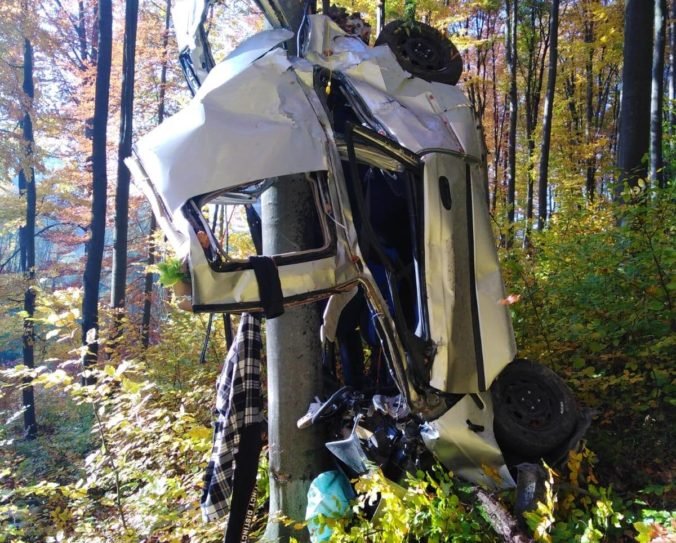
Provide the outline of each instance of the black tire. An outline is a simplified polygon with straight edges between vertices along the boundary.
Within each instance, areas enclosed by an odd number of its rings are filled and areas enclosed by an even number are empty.
[[[545,456],[565,443],[575,430],[579,416],[574,396],[564,381],[551,370],[543,365],[526,360],[515,360],[502,371],[491,388],[494,405],[494,427],[496,438],[501,448],[514,454],[523,459],[538,459]]]
[[[376,45],[387,44],[393,52],[402,68],[413,75],[422,79],[453,85],[457,83],[461,75],[463,67],[462,57],[453,43],[432,27],[423,23],[397,20],[386,25],[377,38]]]

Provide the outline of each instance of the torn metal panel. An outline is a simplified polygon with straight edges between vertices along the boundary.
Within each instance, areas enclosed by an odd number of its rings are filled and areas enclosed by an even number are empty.
[[[425,445],[432,451],[442,464],[462,478],[488,488],[512,488],[517,485],[511,476],[493,431],[493,406],[490,393],[481,393],[474,396],[466,395],[449,410],[437,419],[426,424],[421,432]]]
[[[468,154],[479,160],[483,155],[483,150],[471,106],[461,90],[456,87],[415,78],[402,69],[391,50],[386,46],[370,48],[356,37],[347,35],[334,23],[324,16],[310,16],[310,37],[305,57],[312,62],[331,70],[344,73],[375,116],[403,146],[416,152],[428,148],[441,148]]]
[[[206,38],[206,33],[202,25],[207,13],[210,2],[206,0],[177,0],[173,10],[172,16],[182,64],[189,63],[183,68],[189,70],[190,74],[185,73],[192,91],[203,82],[215,64]]]
[[[197,41],[196,37],[208,5],[207,0],[177,0],[172,9],[172,19],[179,51],[186,49],[191,50],[197,46]]]

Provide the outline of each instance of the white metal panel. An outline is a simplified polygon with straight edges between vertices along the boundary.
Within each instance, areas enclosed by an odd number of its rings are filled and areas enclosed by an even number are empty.
[[[432,154],[425,158],[424,200],[425,212],[425,277],[428,299],[431,339],[436,343],[437,351],[432,366],[430,385],[441,390],[457,393],[478,392],[487,389],[500,371],[514,358],[516,351],[509,310],[502,304],[505,294],[482,182],[480,165],[470,166],[462,158],[448,155]],[[448,180],[451,197],[451,210],[444,208],[439,191],[439,179],[442,175]]]
[[[267,178],[303,172],[326,170],[325,135],[283,50],[274,50],[246,67],[241,67],[237,55],[213,69],[197,96],[187,107],[161,124],[138,142],[137,153],[150,179],[171,213],[176,215],[187,200],[194,196]]]

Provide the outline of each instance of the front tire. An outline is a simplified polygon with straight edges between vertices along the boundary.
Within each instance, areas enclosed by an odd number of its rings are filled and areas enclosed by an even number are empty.
[[[453,43],[434,28],[423,23],[398,20],[386,24],[376,40],[376,45],[387,44],[393,52],[402,68],[415,76],[428,81],[433,81],[453,85],[457,83],[461,75],[463,67],[462,57]]]
[[[496,438],[501,448],[524,459],[540,459],[565,444],[575,430],[579,416],[574,396],[563,380],[551,370],[543,365],[526,360],[515,360],[504,369],[492,386],[492,393],[494,405],[494,427]]]

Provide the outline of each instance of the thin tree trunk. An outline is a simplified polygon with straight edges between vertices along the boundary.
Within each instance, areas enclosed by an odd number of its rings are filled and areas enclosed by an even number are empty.
[[[97,67],[95,97],[95,106],[93,122],[92,183],[92,213],[90,229],[91,233],[87,246],[87,256],[83,280],[84,292],[82,311],[82,342],[87,348],[82,359],[84,370],[95,364],[98,356],[98,308],[100,279],[105,240],[107,184],[106,159],[107,124],[108,116],[112,46],[112,11],[111,0],[99,0],[98,24]],[[82,379],[85,384],[93,384],[93,379],[85,372]]]
[[[594,85],[593,68],[594,48],[593,50],[594,34],[594,25],[591,13],[586,11],[587,18],[585,25],[584,41],[587,47],[587,59],[585,65],[586,93],[585,98],[585,142],[588,147],[591,145],[592,139],[595,132],[592,125],[593,117],[593,89]],[[585,159],[586,169],[586,180],[585,184],[587,200],[593,203],[595,194],[595,184],[596,162],[594,157],[590,156]]]
[[[647,169],[643,159],[648,153],[650,137],[651,64],[648,60],[652,58],[652,47],[654,8],[653,2],[642,0],[626,0],[625,9],[625,22],[623,60],[622,93],[619,128],[617,165],[621,175],[615,185],[615,199],[621,202],[625,183],[632,187],[638,186],[638,180],[647,178]]]
[[[507,237],[507,245],[512,246],[514,239],[515,203],[516,167],[516,146],[517,112],[518,108],[516,78],[517,74],[517,54],[516,31],[518,0],[507,0],[507,59],[510,75],[509,95],[510,109],[509,136],[507,153],[508,159],[507,192],[507,214],[509,226]]]
[[[99,17],[99,0],[93,0],[92,5],[93,21],[91,41],[91,46],[89,56],[92,62],[96,64],[98,61],[98,56],[99,30],[100,26]]]
[[[385,0],[377,0],[376,7],[376,39],[378,35],[379,35],[383,28],[385,23]]]
[[[491,75],[493,83],[492,88],[493,110],[493,188],[491,198],[490,211],[493,216],[496,212],[499,189],[499,167],[502,157],[502,143],[505,112],[503,107],[500,112],[498,101],[498,94],[496,80],[496,58],[495,43],[491,48]]]
[[[20,228],[21,266],[26,286],[24,294],[24,313],[22,344],[24,366],[34,368],[34,342],[35,338],[33,317],[35,309],[35,293],[34,288],[36,260],[35,255],[36,191],[34,168],[34,137],[31,117],[34,97],[33,68],[33,51],[31,42],[27,36],[24,27],[23,95],[21,101],[24,113],[22,123],[23,155],[18,179],[20,196],[26,196],[26,223]],[[22,403],[24,411],[24,431],[26,439],[34,439],[37,435],[37,429],[34,393],[30,378],[26,378],[23,383],[22,396]],[[22,5],[24,20],[28,15],[28,6],[25,0]]]
[[[672,0],[670,5],[669,28],[669,38],[670,42],[669,51],[669,71],[670,75],[669,82],[669,98],[672,104],[670,126],[673,134],[676,127],[676,107],[673,107],[674,101],[676,101],[676,1]]]
[[[165,20],[164,31],[162,41],[162,51],[163,53],[161,66],[160,79],[158,113],[158,125],[163,122],[165,115],[165,103],[167,76],[167,54],[170,24],[171,18],[171,0],[166,0],[165,11]],[[154,280],[154,274],[150,271],[146,273],[144,283],[144,300],[142,320],[142,344],[145,349],[149,345],[153,290]],[[155,217],[151,213],[150,236],[151,241],[149,246],[147,262],[149,268],[155,264],[156,256],[156,248],[154,242],[154,234],[157,227]]]
[[[654,29],[652,68],[650,139],[650,169],[649,176],[651,181],[656,182],[662,189],[666,186],[664,170],[663,152],[662,148],[663,132],[662,128],[663,118],[664,67],[665,43],[667,4],[666,0],[655,0]]]
[[[76,29],[77,31],[81,59],[83,64],[86,64],[88,57],[86,33],[86,14],[84,0],[78,0],[78,20]]]
[[[547,87],[544,107],[542,143],[539,171],[538,190],[538,229],[542,231],[547,219],[547,206],[548,172],[551,136],[553,105],[555,95],[558,54],[558,32],[559,0],[552,0],[550,23],[550,46]]]
[[[131,155],[132,149],[135,60],[136,41],[138,14],[138,0],[126,0],[121,96],[120,113],[120,129],[118,153],[117,180],[117,186],[115,202],[115,240],[113,256],[111,294],[111,306],[115,309],[114,338],[119,334],[125,306],[127,270],[129,186],[130,182],[130,172],[124,163],[125,159]]]
[[[154,274],[149,270],[145,275],[144,282],[144,297],[141,332],[142,344],[145,350],[149,345],[153,294]],[[155,216],[151,212],[150,222],[149,249],[148,247],[147,265],[149,269],[155,264],[156,258],[156,250],[154,238],[154,233],[157,227]]]
[[[670,4],[669,27],[669,66],[668,70],[669,74],[668,86],[669,106],[669,137],[671,156],[676,155],[676,56],[676,0],[671,0]],[[667,180],[675,179],[676,174],[676,168],[673,164],[672,159],[667,166]]]
[[[529,19],[530,29],[526,32],[527,70],[525,99],[526,119],[526,133],[528,154],[527,177],[526,225],[524,239],[524,247],[529,247],[534,215],[534,201],[535,167],[534,161],[535,149],[535,133],[538,124],[540,111],[539,107],[542,90],[545,68],[545,61],[549,45],[549,24],[545,25],[543,12],[541,6],[529,4],[530,15]]]

